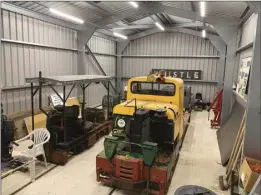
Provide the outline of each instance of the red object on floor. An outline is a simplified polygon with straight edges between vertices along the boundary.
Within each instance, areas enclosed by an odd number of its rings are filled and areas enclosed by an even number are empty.
[[[169,163],[169,166],[152,166],[149,171],[149,178],[147,178],[147,168],[144,164],[143,159],[130,157],[128,160],[126,157],[119,155],[115,155],[113,159],[109,160],[103,155],[100,154],[96,156],[96,180],[99,182],[107,183],[107,184],[118,187],[121,189],[141,191],[146,191],[146,182],[148,179],[150,183],[149,192],[150,195],[165,195],[171,180],[172,174],[170,167],[173,163]]]
[[[220,127],[221,119],[222,103],[223,87],[217,94],[216,98],[214,100],[211,104],[208,110],[210,116],[210,110],[213,110],[214,114],[214,119],[211,120],[211,128],[216,128]]]

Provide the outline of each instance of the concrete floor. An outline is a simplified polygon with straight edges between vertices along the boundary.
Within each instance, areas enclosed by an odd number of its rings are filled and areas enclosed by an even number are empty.
[[[203,186],[214,191],[219,195],[227,195],[228,192],[219,191],[218,180],[218,176],[225,174],[225,168],[221,166],[218,146],[216,136],[216,130],[211,129],[207,118],[208,112],[194,112],[185,138],[176,169],[167,195],[173,195],[177,188],[181,186],[190,184]],[[37,180],[17,193],[19,195],[67,195],[71,194],[84,195],[108,195],[113,188],[108,187],[96,182],[95,161],[95,157],[103,148],[103,139],[101,139],[95,146],[79,155],[74,157],[64,166],[59,166]],[[114,195],[127,194],[134,194],[134,193],[116,189],[112,194]]]

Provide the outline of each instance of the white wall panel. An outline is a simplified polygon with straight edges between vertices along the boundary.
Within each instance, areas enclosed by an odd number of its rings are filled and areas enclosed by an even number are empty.
[[[75,49],[77,42],[77,31],[48,23],[32,18],[16,13],[3,10],[2,14],[3,14],[2,22],[3,26],[3,39],[17,41],[21,41],[21,44],[6,42],[8,41],[2,41],[2,54],[1,54],[3,65],[1,72],[1,81],[4,88],[18,87],[26,85],[25,80],[26,77],[30,77],[37,76],[40,70],[44,76],[55,75],[60,75],[77,74],[77,52],[69,50],[65,50],[38,46],[32,44],[38,44],[69,49]],[[30,99],[30,89],[18,89],[20,90],[5,91],[2,93],[2,97],[5,111],[7,113],[11,113],[29,109],[31,108]],[[45,88],[43,91],[43,106],[47,105],[47,96],[53,93],[50,89]],[[38,106],[38,94],[36,97],[35,105]],[[27,42],[32,43],[31,45],[23,44],[23,42]]]
[[[244,24],[240,30],[242,34],[241,37],[240,46],[238,47],[242,47],[245,46],[250,43],[254,41],[255,39],[255,35],[257,23],[257,14],[253,14]]]
[[[207,81],[216,81],[218,77],[217,69],[218,63],[218,58],[204,58],[199,56],[217,56],[218,52],[209,40],[203,39],[200,37],[176,32],[178,33],[159,33],[131,41],[123,53],[127,56],[130,55],[133,57],[123,57],[123,77],[129,77],[147,75],[153,68],[158,69],[171,69],[202,70],[202,80]],[[187,82],[186,85],[191,85],[193,93],[202,93],[204,101],[210,102],[214,99],[217,89],[216,83]],[[173,57],[169,58],[159,57],[164,55],[171,56],[197,56],[197,58],[186,57],[180,58]],[[139,57],[134,55],[145,55],[160,56],[155,58],[145,57]],[[125,80],[122,84],[126,84]]]
[[[96,36],[92,36],[90,40],[88,41],[88,45],[94,54],[95,53],[111,54],[115,55],[116,53],[116,42],[111,40],[106,39],[101,37]]]

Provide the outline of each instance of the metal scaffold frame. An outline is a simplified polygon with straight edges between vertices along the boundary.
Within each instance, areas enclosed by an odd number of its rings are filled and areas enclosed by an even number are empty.
[[[42,90],[43,84],[49,86],[62,101],[63,102],[63,111],[66,105],[66,102],[76,85],[80,86],[82,90],[83,96],[81,113],[84,125],[85,125],[85,89],[92,83],[102,82],[107,90],[108,97],[107,101],[109,102],[110,85],[110,80],[113,78],[109,76],[95,75],[77,75],[59,76],[55,76],[43,77],[41,71],[40,71],[38,77],[28,78],[27,77],[25,82],[30,83],[31,93],[31,103],[32,125],[32,129],[34,129],[34,97],[39,90],[39,109],[47,116],[47,112],[43,109],[42,104]],[[57,86],[62,86],[63,88],[62,93],[62,97],[54,87],[54,85]],[[69,92],[66,97],[66,86],[70,86],[68,85],[72,85],[72,86]],[[67,141],[67,132],[65,126],[64,129],[64,141]],[[65,116],[64,110],[63,112],[63,116],[62,118],[64,122]],[[35,88],[34,83],[38,84],[35,90],[33,89]],[[107,112],[107,118],[109,118],[109,112]]]

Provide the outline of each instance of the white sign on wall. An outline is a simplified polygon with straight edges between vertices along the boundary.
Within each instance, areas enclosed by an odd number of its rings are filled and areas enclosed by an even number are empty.
[[[57,94],[53,94],[49,97],[51,98],[51,102],[53,106],[63,105],[63,102]],[[58,94],[63,98],[63,94],[61,93]]]
[[[239,94],[243,97],[245,97],[245,93],[247,85],[250,69],[252,57],[248,57],[243,59],[242,59],[239,69],[238,79],[237,82],[237,86],[236,90],[238,94]]]

